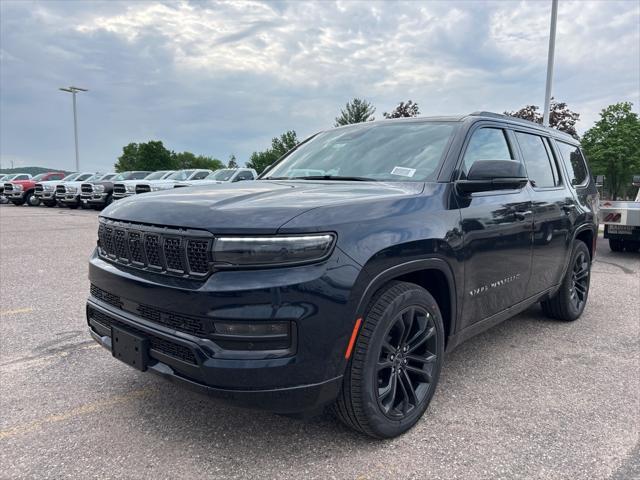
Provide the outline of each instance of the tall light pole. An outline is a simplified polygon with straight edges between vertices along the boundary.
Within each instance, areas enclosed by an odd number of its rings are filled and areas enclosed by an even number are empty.
[[[75,147],[75,171],[80,172],[79,163],[78,135],[77,122],[76,96],[76,92],[85,92],[89,90],[79,87],[71,86],[64,88],[59,88],[59,90],[70,93],[72,94],[73,104],[74,127]]]
[[[552,84],[554,64],[555,44],[557,18],[558,0],[552,0],[551,20],[550,29],[547,70],[546,81],[545,98],[543,118],[543,126],[549,126],[550,106]]]

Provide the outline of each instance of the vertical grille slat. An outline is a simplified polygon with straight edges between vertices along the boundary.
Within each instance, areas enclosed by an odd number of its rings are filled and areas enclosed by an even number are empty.
[[[181,238],[168,237],[164,239],[164,253],[167,269],[179,272],[184,272],[183,251]]]
[[[128,240],[129,246],[130,258],[131,262],[142,265],[146,264],[145,263],[144,251],[141,240],[142,236],[140,232],[134,231],[129,231]]]
[[[187,258],[190,272],[197,275],[204,275],[208,273],[209,269],[209,258],[210,242],[206,240],[195,240],[189,239],[187,245]]]
[[[207,232],[200,233],[194,230],[187,230],[170,227],[158,227],[119,221],[101,219],[98,228],[98,254],[106,260],[126,265],[133,268],[142,269],[164,274],[202,279],[210,273],[212,235]]]
[[[160,239],[158,235],[154,234],[145,234],[144,239],[144,248],[149,267],[150,266],[158,268],[162,268],[160,256]]]

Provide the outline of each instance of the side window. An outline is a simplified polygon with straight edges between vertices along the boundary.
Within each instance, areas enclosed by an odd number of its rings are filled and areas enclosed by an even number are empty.
[[[552,160],[549,156],[548,151],[542,137],[537,135],[520,132],[515,132],[517,140],[522,152],[529,179],[531,180],[533,186],[538,187],[552,187],[558,185],[557,178],[554,174],[552,167]]]
[[[463,164],[463,168],[466,175],[473,163],[479,160],[513,160],[514,158],[508,144],[505,133],[502,129],[492,128],[480,128],[474,132],[469,142],[464,155]]]
[[[194,176],[193,180],[198,180],[203,179],[208,176],[210,172],[204,171],[200,172],[199,172]]]
[[[557,145],[569,174],[569,180],[572,185],[580,185],[586,182],[588,176],[588,172],[583,155],[578,147],[556,140]]]
[[[20,175],[15,179],[13,180],[28,180],[29,178],[29,176],[27,175]]]
[[[236,181],[247,180],[253,180],[253,176],[251,172],[245,171],[239,173],[236,179]]]

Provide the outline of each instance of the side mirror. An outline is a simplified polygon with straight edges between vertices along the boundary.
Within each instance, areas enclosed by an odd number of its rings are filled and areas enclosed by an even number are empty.
[[[518,189],[523,187],[527,184],[528,180],[523,164],[517,161],[511,160],[482,160],[474,162],[465,180],[458,180],[455,185],[461,192],[468,193],[497,190]]]
[[[602,187],[604,183],[605,177],[604,175],[597,175],[595,181],[597,187]]]

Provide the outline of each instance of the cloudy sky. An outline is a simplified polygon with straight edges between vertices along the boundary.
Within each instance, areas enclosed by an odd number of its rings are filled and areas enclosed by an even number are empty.
[[[226,160],[232,152],[243,162],[253,151],[267,147],[272,137],[292,128],[302,137],[331,126],[341,106],[352,96],[363,96],[376,105],[378,118],[401,100],[417,100],[423,115],[466,113],[477,110],[503,111],[543,102],[550,1],[378,2],[172,2],[0,1],[0,162],[2,167],[36,165],[72,169],[74,164],[71,98],[57,87],[75,85],[91,90],[78,98],[81,168],[109,170],[125,144],[159,138],[170,149],[208,155]],[[579,131],[587,130],[605,105],[624,100],[640,104],[640,4],[637,0],[592,2],[560,0],[554,94],[582,115]]]

